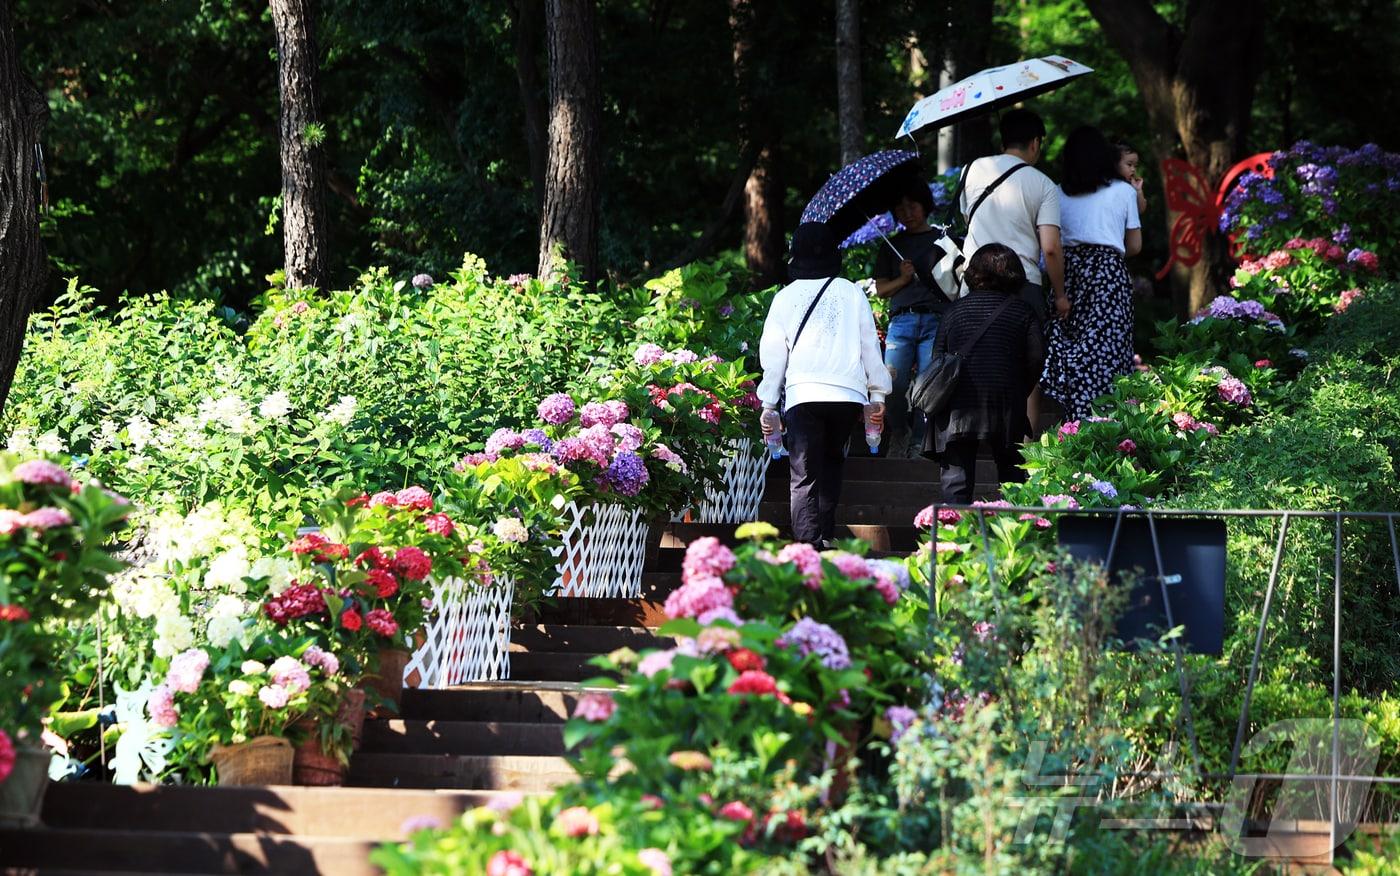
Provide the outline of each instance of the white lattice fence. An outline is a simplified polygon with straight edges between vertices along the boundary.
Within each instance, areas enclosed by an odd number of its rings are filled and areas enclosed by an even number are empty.
[[[411,656],[404,673],[406,681],[417,672],[419,688],[441,688],[469,682],[508,678],[510,671],[509,658],[510,614],[515,582],[508,576],[500,576],[489,587],[455,578],[432,582],[432,598],[435,612],[425,631],[425,641]]]
[[[641,581],[649,527],[640,508],[630,509],[614,504],[578,504],[572,501],[564,508],[565,524],[562,546],[556,550],[557,575],[550,594],[564,596],[637,598],[641,595]]]
[[[771,456],[766,452],[755,455],[753,443],[749,438],[729,442],[730,452],[725,462],[723,487],[708,489],[706,497],[696,508],[696,521],[702,523],[742,523],[755,520],[764,490],[766,474]]]

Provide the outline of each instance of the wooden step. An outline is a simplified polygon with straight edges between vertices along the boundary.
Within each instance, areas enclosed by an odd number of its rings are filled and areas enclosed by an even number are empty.
[[[384,754],[360,753],[353,757],[347,783],[351,785],[390,788],[445,788],[532,791],[547,791],[576,780],[577,775],[562,756]]]
[[[46,873],[51,870],[154,873],[175,872],[214,874],[259,874],[263,873],[332,874],[336,876],[373,876],[379,871],[368,862],[368,853],[379,844],[379,840],[338,837],[302,836],[294,837],[254,833],[150,831],[121,831],[40,827],[28,830],[0,829],[0,843],[5,865],[11,868],[34,868]]]
[[[923,506],[892,504],[857,505],[842,502],[836,506],[835,516],[838,527],[851,525],[897,527],[912,527],[913,518]],[[790,504],[786,501],[765,502],[760,503],[759,516],[782,530],[790,525]]]
[[[846,504],[871,504],[906,505],[916,510],[932,503],[939,493],[939,482],[898,482],[854,481],[844,480],[841,489],[841,503]],[[789,482],[785,479],[768,479],[762,498],[763,503],[774,502],[788,503],[790,497]]]
[[[261,833],[375,839],[400,837],[405,820],[419,816],[432,816],[445,824],[471,808],[489,803],[500,793],[488,791],[396,791],[374,788],[323,788],[280,786],[256,787],[122,786],[96,782],[51,783],[45,795],[42,818],[46,827],[76,830],[203,832],[234,834]]]
[[[571,714],[583,689],[578,683],[561,682],[513,681],[476,683],[438,690],[408,689],[404,691],[401,718],[405,720],[488,721],[530,723],[561,723]]]
[[[843,469],[844,476],[852,480],[871,481],[918,482],[937,483],[939,468],[935,462],[925,459],[892,459],[881,457],[873,457],[864,452],[853,452],[847,456]],[[777,478],[786,482],[789,471],[789,458],[785,457],[770,464],[767,474],[769,480]]]
[[[532,680],[562,682],[567,681],[581,682],[592,678],[617,676],[588,663],[597,654],[587,653],[561,653],[523,652],[512,655],[511,675],[513,680],[524,681]]]
[[[558,756],[564,753],[561,723],[553,721],[546,723],[483,721],[461,721],[384,719],[366,722],[362,747],[353,757],[371,754],[430,754]]]
[[[664,613],[664,600],[647,599],[643,600],[618,598],[594,598],[577,597],[553,600],[553,604],[538,609],[537,620],[552,625],[587,625],[634,626],[652,629],[659,627],[669,619]],[[512,654],[512,673],[515,674],[514,661],[519,655]]]
[[[605,653],[624,647],[639,651],[646,648],[667,647],[649,628],[634,626],[531,624],[514,627],[511,633],[510,651],[515,652],[581,653]],[[679,581],[678,573],[675,577]]]

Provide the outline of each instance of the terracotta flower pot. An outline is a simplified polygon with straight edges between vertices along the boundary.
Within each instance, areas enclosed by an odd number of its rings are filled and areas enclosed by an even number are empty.
[[[240,744],[229,746],[216,746],[209,757],[217,769],[218,784],[222,786],[279,785],[291,785],[293,766],[293,749],[288,739],[271,736],[259,736]]]
[[[352,750],[357,750],[361,743],[366,712],[366,691],[357,688],[346,691],[337,710],[335,717],[336,722],[350,729],[352,744]]]
[[[305,786],[338,786],[344,783],[346,768],[335,755],[322,749],[320,734],[313,723],[306,739],[294,749],[292,776],[293,784]]]
[[[404,670],[411,656],[408,651],[400,649],[381,649],[378,653],[378,667],[377,674],[364,680],[366,688],[377,693],[381,699],[391,703],[395,712],[398,711],[404,685]]]
[[[21,747],[17,750],[14,765],[9,775],[0,785],[0,826],[11,827],[31,827],[39,823],[41,806],[48,782],[48,767],[52,756],[48,751],[39,748]]]

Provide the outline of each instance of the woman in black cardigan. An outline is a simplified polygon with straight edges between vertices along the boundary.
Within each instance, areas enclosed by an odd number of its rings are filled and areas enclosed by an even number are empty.
[[[1035,386],[1044,362],[1044,342],[1039,323],[1030,307],[1016,297],[1026,280],[1019,258],[1007,245],[992,243],[981,246],[969,261],[962,280],[970,291],[946,312],[935,343],[935,356],[949,350],[960,351],[995,313],[995,319],[963,360],[960,379],[949,403],[935,415],[925,437],[924,455],[941,462],[942,500],[954,504],[969,504],[973,498],[979,441],[987,441],[997,466],[999,482],[1021,481],[1025,478],[1018,444],[1030,430],[1025,411],[1027,397]]]

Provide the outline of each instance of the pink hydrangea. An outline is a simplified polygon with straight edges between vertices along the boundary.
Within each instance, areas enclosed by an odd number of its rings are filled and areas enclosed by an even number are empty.
[[[653,448],[651,452],[652,457],[660,460],[669,467],[684,474],[688,469],[683,459],[666,445],[658,443]]]
[[[614,413],[604,402],[588,402],[582,406],[579,412],[580,424],[585,428],[597,425],[602,425],[606,428],[610,428],[620,421],[614,417]]]
[[[269,673],[273,684],[286,688],[292,694],[303,692],[310,689],[311,681],[307,667],[302,662],[291,656],[281,656],[269,667]]]
[[[934,519],[933,505],[929,505],[920,510],[915,516],[913,520],[913,525],[920,530],[927,530],[932,528]]]
[[[1072,420],[1061,424],[1057,431],[1057,436],[1061,441],[1068,437],[1078,434],[1081,423],[1077,420]]]
[[[0,534],[9,535],[14,533],[21,529],[23,525],[21,521],[24,516],[19,512],[12,509],[0,509]]]
[[[1172,417],[1173,422],[1177,428],[1183,431],[1190,431],[1196,428],[1197,422],[1194,417],[1187,412],[1176,412]]]
[[[258,698],[266,707],[276,710],[284,709],[290,700],[291,694],[286,688],[279,685],[263,685],[258,692]]]
[[[827,553],[826,557],[845,577],[855,580],[863,580],[872,577],[872,573],[864,558],[854,554],[839,551]]]
[[[884,571],[876,571],[872,586],[887,604],[892,606],[899,600],[900,591],[893,577]]]
[[[670,860],[666,853],[661,849],[652,847],[640,850],[637,855],[639,863],[651,870],[651,876],[672,876],[673,872]]]
[[[0,784],[3,784],[12,772],[17,758],[17,753],[14,745],[8,733],[0,728]]]
[[[495,462],[499,459],[499,456],[482,452],[473,452],[465,455],[461,461],[456,466],[457,471],[463,471],[470,467]]]
[[[809,589],[820,590],[823,576],[820,555],[815,548],[808,544],[802,543],[791,543],[781,549],[776,558],[777,563],[793,562],[804,576],[804,583]]]
[[[534,872],[523,857],[513,850],[500,850],[493,854],[487,863],[486,876],[533,876]]]
[[[609,427],[601,424],[596,425],[582,429],[577,436],[582,443],[584,450],[585,458],[601,468],[606,468],[616,451],[616,441]]]
[[[398,632],[399,627],[391,612],[383,607],[366,612],[364,619],[365,623],[374,632],[385,637],[392,637]]]
[[[598,692],[589,692],[581,696],[577,702],[573,716],[591,722],[603,722],[608,720],[616,709],[616,703],[609,694]]]
[[[574,806],[560,812],[555,816],[554,824],[567,837],[578,837],[597,834],[599,830],[599,824],[596,817],[590,810],[582,806]]]
[[[502,451],[520,449],[526,442],[526,438],[520,433],[508,428],[499,428],[490,435],[485,444],[484,449],[487,454],[499,455]]]
[[[433,505],[433,498],[423,487],[414,485],[398,491],[395,497],[397,506],[403,508],[410,508],[420,510],[430,510]]]
[[[1342,313],[1349,309],[1352,304],[1364,297],[1363,292],[1357,288],[1354,288],[1343,291],[1340,295],[1339,301],[1334,306],[1333,310],[1337,313]]]
[[[754,816],[753,810],[741,801],[732,801],[723,805],[718,811],[719,817],[729,820],[744,822],[752,821]]]
[[[407,546],[397,549],[392,560],[393,569],[404,578],[410,581],[419,581],[424,579],[431,573],[432,565],[432,559],[422,550],[414,546]]]
[[[316,645],[311,645],[303,654],[303,660],[309,665],[317,667],[327,676],[333,676],[338,673],[340,666],[338,658],[332,653],[325,650]]]
[[[369,498],[366,504],[370,508],[385,506],[392,508],[397,505],[397,498],[395,493],[391,491],[379,491]]]
[[[455,526],[453,522],[446,514],[438,513],[425,518],[423,522],[425,528],[429,533],[445,537],[450,537],[455,530]]]
[[[1117,445],[1117,449],[1121,452],[1127,454],[1131,454],[1135,453],[1137,446],[1135,442],[1130,438],[1125,438]]]
[[[71,485],[72,480],[67,471],[60,466],[47,460],[35,459],[21,463],[11,472],[14,479],[27,484],[57,486],[66,488]]]
[[[175,727],[178,723],[179,716],[173,701],[173,691],[169,685],[162,684],[154,688],[148,696],[146,706],[152,722],[155,726],[166,729]]]
[[[1217,387],[1217,393],[1223,401],[1243,407],[1249,407],[1252,403],[1252,396],[1247,386],[1239,379],[1232,376],[1221,380]]]
[[[1036,528],[1044,530],[1050,528],[1052,524],[1050,520],[1044,517],[1031,513],[1022,513],[1018,519],[1023,522],[1032,522]]]
[[[572,419],[576,410],[575,401],[566,393],[555,393],[542,400],[538,406],[537,413],[541,420],[552,425],[562,425]]]
[[[727,621],[736,627],[741,626],[745,623],[730,606],[720,606],[704,612],[697,616],[696,620],[703,626],[711,624],[717,621]]]
[[[57,507],[41,507],[21,516],[18,520],[19,525],[30,529],[40,530],[71,525],[74,520],[67,511]]]
[[[183,693],[193,693],[197,690],[210,661],[208,654],[200,649],[190,649],[175,656],[172,660],[165,679],[166,685],[175,691]]]
[[[617,448],[619,452],[637,451],[641,446],[645,437],[642,430],[632,424],[619,422],[611,426],[610,430],[617,440]]]
[[[686,582],[667,597],[664,608],[667,615],[672,618],[695,617],[712,609],[733,606],[733,596],[720,578],[708,577],[696,577]]]
[[[658,345],[651,343],[647,343],[639,346],[633,355],[633,359],[636,364],[643,366],[648,366],[661,362],[666,353],[664,349]]]
[[[662,671],[669,671],[672,667],[673,662],[677,653],[675,649],[650,652],[642,657],[637,666],[637,671],[644,676],[649,678]]]
[[[682,580],[686,582],[701,578],[720,578],[734,567],[736,559],[733,553],[715,537],[707,536],[693,540],[687,548],[682,565]]]

